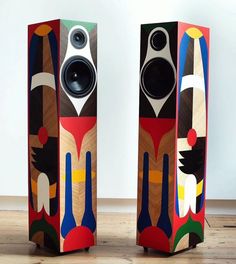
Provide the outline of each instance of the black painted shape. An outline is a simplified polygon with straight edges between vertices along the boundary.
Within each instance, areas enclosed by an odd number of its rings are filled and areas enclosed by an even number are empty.
[[[141,117],[156,118],[156,115],[152,107],[152,106],[145,95],[144,94],[142,90],[140,89],[139,106],[140,107],[139,110],[139,116]]]
[[[142,195],[142,200],[141,211],[138,218],[137,224],[137,228],[140,233],[147,227],[148,227],[152,225],[150,216],[149,211],[149,155],[146,151],[144,154],[143,161],[143,176]]]
[[[31,88],[31,80],[32,76],[40,72],[42,72],[43,64],[43,38],[34,34],[33,33],[31,40],[29,50],[29,57],[28,61],[29,65],[29,91]]]
[[[203,150],[197,149],[191,149],[193,150],[181,151],[180,152],[180,153],[183,158],[180,158],[179,161],[181,162],[183,166],[179,166],[180,169],[183,173],[188,174],[194,174],[194,176],[196,172],[200,170],[203,165],[204,161],[203,156]]]
[[[36,169],[47,174],[50,184],[50,185],[56,182],[57,182],[58,162],[57,164],[58,152],[58,142],[57,138],[49,137],[47,143],[41,148],[32,147],[33,152],[32,157],[34,161],[32,161],[32,163]]]
[[[80,112],[79,116],[96,116],[97,114],[97,89],[95,88],[88,98]]]
[[[93,213],[92,206],[92,179],[91,160],[91,152],[87,152],[86,155],[86,174],[85,193],[85,209],[81,225],[84,226],[88,227],[91,231],[93,233],[96,229],[96,220]]]
[[[202,207],[202,201],[201,201],[203,193],[200,194],[200,195],[196,197],[196,213],[198,213]]]
[[[179,101],[179,109],[178,128],[178,138],[186,138],[189,130],[192,128],[192,116],[193,96],[193,88],[188,88],[181,92],[179,96],[180,96]]]
[[[169,156],[166,154],[164,154],[163,159],[163,163],[162,182],[162,192],[161,209],[161,213],[157,223],[157,227],[158,227],[164,231],[169,239],[172,233],[172,229],[171,222],[169,216],[168,210],[169,190]]]
[[[43,126],[43,90],[42,86],[38,86],[40,87],[35,88],[30,92],[29,97],[29,133],[32,135],[37,135],[40,128],[41,127]]]
[[[60,116],[63,117],[74,117],[78,116],[78,115],[74,106],[67,95],[61,87],[60,92]]]
[[[56,37],[54,32],[52,31],[51,31],[48,36],[50,42],[50,46],[52,59],[54,72],[56,86],[56,90],[57,92],[58,82],[58,45]]]
[[[163,106],[160,111],[158,115],[158,118],[176,118],[176,88],[175,88]]]

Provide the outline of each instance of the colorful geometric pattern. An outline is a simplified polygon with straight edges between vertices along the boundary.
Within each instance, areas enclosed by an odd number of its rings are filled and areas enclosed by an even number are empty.
[[[74,100],[67,94],[64,88],[60,85],[60,115],[59,119],[60,123],[60,180],[61,184],[60,193],[60,210],[61,232],[60,240],[61,246],[61,251],[65,252],[82,248],[88,248],[96,244],[96,84],[91,92],[83,98],[78,98]],[[68,36],[71,28],[78,25],[83,26],[85,31],[86,29],[89,34],[88,44],[93,62],[96,68],[96,24],[90,23],[80,23],[73,21],[69,21],[61,20],[60,24],[61,28],[61,39],[60,60],[63,64],[68,46]]]
[[[96,49],[97,33],[96,24],[92,23],[61,20],[56,20],[29,26],[28,43],[28,111],[29,133],[29,239],[41,246],[52,248],[59,252],[69,251],[84,248],[88,248],[96,243],[96,107],[96,85],[83,101],[79,97],[76,103],[81,109],[79,113],[61,86],[60,77],[60,68],[66,54],[69,32],[72,27],[78,25],[83,26],[88,33],[89,39],[89,49],[91,53],[91,59],[96,68]]]
[[[59,52],[58,45],[59,28],[56,20],[46,24],[33,25],[29,27],[29,41],[28,68],[29,72],[28,77],[29,125],[29,220],[29,229],[30,239],[39,245],[53,248],[59,251],[59,192],[58,169],[57,156],[58,158],[58,133],[57,118],[58,114],[57,99],[58,61],[58,56]]]
[[[203,241],[205,198],[206,145],[207,131],[207,113],[209,29],[178,22],[150,24],[141,26],[140,102],[139,139],[138,208],[137,233],[137,244],[147,248],[152,248],[171,253],[193,246]],[[168,87],[168,77],[173,75],[170,67],[156,63],[151,72],[147,75],[150,80],[143,80],[145,76],[144,70],[155,60],[159,62],[164,59],[177,68],[176,83],[174,90]],[[173,91],[162,99],[154,96],[150,97],[150,90],[154,95],[164,94],[168,91]],[[158,79],[158,66],[166,69],[167,73],[162,73],[162,78]],[[146,83],[150,87],[143,87]],[[158,92],[154,89],[164,90]],[[155,47],[155,43],[160,46]]]

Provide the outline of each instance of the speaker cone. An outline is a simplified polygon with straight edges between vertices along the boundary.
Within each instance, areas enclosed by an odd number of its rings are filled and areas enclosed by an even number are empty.
[[[155,31],[152,35],[150,40],[152,48],[155,50],[159,51],[163,49],[166,45],[167,41],[166,36],[164,32],[160,30],[156,30],[158,31]]]
[[[75,29],[71,34],[71,42],[74,47],[80,49],[84,47],[85,47],[85,46],[87,42],[87,37],[85,32],[83,31],[85,30],[79,29]]]
[[[151,60],[145,65],[142,71],[141,76],[141,84],[144,90],[147,95],[154,99],[161,99],[168,95],[171,91],[173,88],[175,84],[175,74],[173,69],[170,63],[166,60],[163,58],[159,57]]]
[[[83,97],[90,93],[94,86],[96,80],[94,67],[92,65],[86,58],[82,57],[72,57],[71,59],[66,62],[63,68],[62,73],[62,82],[64,87],[69,94],[75,97]]]

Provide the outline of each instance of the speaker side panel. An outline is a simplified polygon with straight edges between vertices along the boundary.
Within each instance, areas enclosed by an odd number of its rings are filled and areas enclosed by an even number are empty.
[[[174,252],[194,246],[203,241],[204,237],[205,192],[206,164],[207,126],[208,73],[209,49],[209,29],[204,27],[182,23],[179,23],[178,32],[178,80],[177,103],[178,114],[177,131],[177,147],[175,189],[175,205],[174,216],[173,239],[173,250]]]
[[[65,86],[71,82],[61,79],[67,78],[73,71],[68,70],[68,76],[65,72],[67,62],[79,58],[79,60],[86,60],[93,69],[94,74],[97,81],[97,24],[84,22],[61,20],[61,24],[60,34],[61,38],[60,47],[60,143],[60,221],[60,244],[61,252],[65,252],[84,248],[88,248],[96,244],[97,186],[96,174],[97,158],[97,85],[95,80],[94,86],[84,94],[78,96],[68,91],[70,87]],[[83,48],[77,49],[71,45],[71,37],[74,30],[81,30],[87,35],[87,43]],[[80,75],[82,71],[78,71],[78,78],[85,77]],[[79,78],[77,83],[81,84]],[[77,70],[76,66],[73,70]]]
[[[29,231],[29,239],[39,245],[54,249],[59,251],[59,190],[58,167],[58,111],[57,100],[58,84],[59,28],[59,21],[57,20],[37,24],[29,25],[28,30],[28,173]]]
[[[152,248],[170,253],[172,246],[173,204],[174,200],[175,149],[176,119],[176,74],[177,52],[177,22],[170,23],[147,24],[141,26],[140,74],[139,135],[138,170],[138,187],[137,224],[137,244],[146,248]]]

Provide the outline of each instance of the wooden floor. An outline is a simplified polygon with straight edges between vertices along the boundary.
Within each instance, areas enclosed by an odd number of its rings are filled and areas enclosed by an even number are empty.
[[[73,264],[83,263],[90,264],[96,263],[109,264],[119,264],[142,263],[146,264],[179,263],[184,264],[189,263],[193,264],[198,263],[212,263],[217,264],[236,263],[236,216],[206,216],[205,242],[199,245],[194,249],[182,252],[173,256],[169,257],[150,249],[146,254],[141,247],[135,246],[135,222],[136,216],[133,214],[125,214],[103,213],[98,215],[98,246],[91,248],[89,252],[81,251],[64,255],[58,256],[49,251],[38,249],[33,243],[28,242],[27,225],[27,213],[16,211],[0,211],[0,263],[8,264],[13,263],[21,264],[22,263],[42,264],[51,263],[64,264],[68,263]]]

